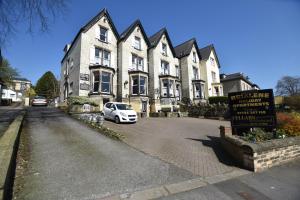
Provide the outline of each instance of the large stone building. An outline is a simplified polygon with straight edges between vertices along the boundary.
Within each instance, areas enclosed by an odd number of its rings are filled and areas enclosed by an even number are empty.
[[[68,96],[84,96],[92,98],[100,104],[100,110],[107,101],[119,101],[131,104],[135,111],[148,115],[151,112],[157,112],[162,110],[163,108],[178,109],[178,102],[185,98],[191,99],[194,103],[205,102],[209,96],[219,96],[223,94],[219,78],[219,63],[215,49],[212,45],[199,49],[196,39],[189,40],[173,48],[173,46],[167,30],[164,28],[148,38],[148,37],[140,21],[136,19],[120,36],[107,10],[103,9],[100,13],[80,29],[72,43],[65,46],[64,50],[65,54],[61,62],[61,79],[60,83],[61,91],[60,97],[63,102]]]
[[[236,92],[250,90],[256,90],[260,89],[258,85],[250,81],[249,77],[244,75],[245,74],[238,72],[240,73],[226,74],[221,74],[220,76],[220,80],[223,86],[223,88],[224,96],[228,96],[228,93],[232,92]]]

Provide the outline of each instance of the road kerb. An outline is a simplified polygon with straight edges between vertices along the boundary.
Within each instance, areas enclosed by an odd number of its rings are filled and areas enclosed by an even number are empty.
[[[0,139],[0,151],[1,149],[0,158],[0,200],[10,198],[11,193],[12,191],[13,177],[16,158],[16,155],[18,147],[18,140],[20,132],[20,130],[24,117],[25,112],[21,112],[14,120],[9,126],[8,128]]]

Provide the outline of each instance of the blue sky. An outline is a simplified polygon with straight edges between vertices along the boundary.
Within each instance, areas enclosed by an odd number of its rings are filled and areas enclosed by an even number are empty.
[[[64,45],[71,42],[80,28],[84,25],[103,8],[107,8],[117,28],[120,33],[139,17],[149,37],[163,26],[167,28],[173,44],[175,46],[193,37],[197,39],[199,47],[203,47],[209,44],[214,43],[221,65],[221,73],[243,72],[249,76],[252,81],[258,84],[263,88],[274,88],[278,79],[285,75],[300,75],[300,0],[204,0],[153,0],[149,1],[131,0],[68,0],[70,4],[66,14],[51,22],[50,32],[45,34],[37,32],[33,35],[26,33],[26,24],[18,24],[18,31],[2,53],[20,72],[22,76],[31,80],[34,84],[43,73],[50,70],[59,78],[60,72],[60,62],[63,56],[63,49]]]

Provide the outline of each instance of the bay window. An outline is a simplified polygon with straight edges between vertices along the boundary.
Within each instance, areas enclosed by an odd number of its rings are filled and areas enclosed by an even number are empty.
[[[100,75],[99,71],[94,71],[93,74],[93,92],[98,92],[99,90],[100,79]]]
[[[106,72],[102,72],[101,75],[101,92],[106,93],[110,93],[110,85],[111,73]]]
[[[180,77],[180,72],[178,64],[177,66],[176,64],[175,69],[176,77]]]
[[[98,92],[110,94],[111,92],[112,77],[112,73],[104,71],[99,70],[91,72],[93,76],[92,83],[92,92],[94,93],[98,93]]]
[[[194,98],[201,99],[203,99],[205,97],[204,94],[204,84],[200,83],[194,83]]]
[[[180,84],[176,84],[176,87],[175,96],[178,101],[180,100]]]
[[[174,81],[175,80],[166,79],[162,79],[161,92],[161,96],[164,97],[174,97],[175,91],[174,91],[175,89],[174,84],[175,86]]]
[[[134,95],[147,95],[147,77],[138,75],[135,75],[131,77],[131,94]]]

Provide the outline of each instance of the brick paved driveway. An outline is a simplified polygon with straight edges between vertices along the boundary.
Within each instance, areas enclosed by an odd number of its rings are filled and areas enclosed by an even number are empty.
[[[139,121],[135,124],[116,124],[113,122],[105,121],[105,126],[113,129],[124,134],[126,137],[125,142],[131,146],[141,151],[183,168],[203,177],[209,177],[230,172],[234,170],[240,170],[234,166],[232,160],[224,152],[219,143],[219,131],[218,127],[221,125],[229,125],[229,122],[213,120],[190,118],[147,118]]]

